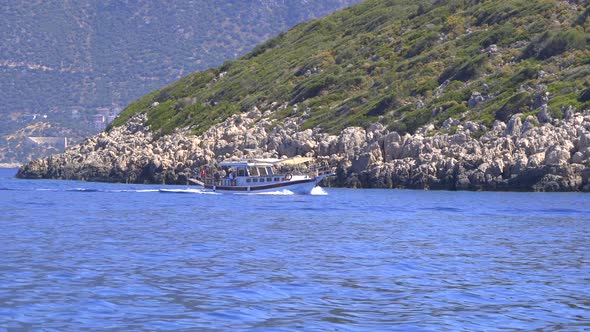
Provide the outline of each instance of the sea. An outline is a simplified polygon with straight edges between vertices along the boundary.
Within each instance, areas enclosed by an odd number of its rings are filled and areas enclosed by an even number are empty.
[[[581,193],[530,193],[397,190],[365,190],[318,188],[310,195],[293,195],[283,191],[269,194],[217,194],[185,186],[111,184],[73,181],[14,179],[16,169],[0,169],[0,331],[524,331],[590,331],[590,195]]]

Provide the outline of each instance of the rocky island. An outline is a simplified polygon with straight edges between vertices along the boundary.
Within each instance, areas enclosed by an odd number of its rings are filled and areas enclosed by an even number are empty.
[[[135,116],[126,125],[91,138],[61,154],[29,163],[19,170],[18,176],[24,178],[47,178],[113,182],[186,184],[193,171],[203,165],[215,163],[218,156],[241,157],[250,155],[271,157],[303,155],[317,157],[337,166],[337,178],[330,184],[358,188],[404,188],[427,189],[577,191],[590,191],[590,112],[536,126],[537,120],[531,116],[522,121],[519,114],[512,116],[508,124],[497,121],[491,130],[472,122],[457,124],[454,133],[431,133],[435,129],[427,126],[414,135],[391,132],[377,123],[368,128],[348,127],[339,135],[330,135],[309,129],[300,131],[300,119],[291,118],[276,126],[268,118],[272,111],[262,112],[255,110],[245,114],[235,115],[199,136],[179,132],[157,138],[145,123],[145,115]],[[446,126],[456,123],[452,120]]]
[[[192,74],[131,104],[104,133],[94,136],[60,154],[28,163],[19,170],[18,177],[68,179],[115,182],[185,184],[197,168],[228,157],[266,156],[271,157],[312,156],[337,166],[337,176],[327,185],[360,188],[405,188],[462,190],[590,191],[590,92],[589,9],[580,1],[499,1],[495,2],[429,1],[395,4],[387,1],[371,0],[322,19],[303,24],[257,47],[250,54],[220,67]]]

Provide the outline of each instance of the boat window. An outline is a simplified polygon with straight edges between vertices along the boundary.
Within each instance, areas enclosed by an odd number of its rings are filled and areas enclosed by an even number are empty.
[[[264,178],[260,178],[260,182],[264,182],[266,180]]]
[[[258,182],[258,179],[257,178],[253,178],[252,181],[253,182]]]
[[[258,171],[256,167],[249,167],[248,169],[250,177],[251,176],[259,176],[259,175]]]
[[[238,168],[237,169],[237,176],[242,177],[246,176],[246,169],[244,167],[240,167]]]
[[[268,166],[266,168],[267,175],[272,175],[274,174],[273,171],[272,167]]]
[[[250,177],[249,179],[248,177],[246,180],[247,183],[250,183],[251,181]]]
[[[280,178],[276,177],[274,179],[275,183],[276,182],[280,181]]]
[[[271,179],[270,177],[266,179],[267,182],[271,182],[272,181],[272,177]]]
[[[260,176],[265,176],[267,175],[266,168],[264,167],[258,167],[258,171]]]

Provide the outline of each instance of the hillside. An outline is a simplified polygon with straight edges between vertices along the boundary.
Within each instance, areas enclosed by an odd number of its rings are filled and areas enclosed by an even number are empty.
[[[162,1],[87,1],[46,1],[39,3],[24,1],[11,1],[0,4],[0,38],[3,42],[0,52],[0,100],[3,108],[24,109],[40,112],[56,106],[99,107],[113,103],[123,106],[147,92],[171,82],[191,72],[220,64],[226,59],[231,59],[243,54],[260,42],[302,21],[324,15],[355,2],[350,0],[308,1],[284,1],[261,0],[242,2],[224,0],[212,2],[203,0],[174,2]]]
[[[275,119],[294,114],[305,117],[304,128],[320,127],[324,131],[335,133],[350,125],[366,126],[374,122],[380,122],[389,128],[402,132],[414,132],[418,127],[430,122],[439,125],[450,117],[484,122],[489,128],[495,119],[506,120],[514,113],[537,114],[542,103],[530,102],[541,94],[549,93],[548,109],[554,117],[561,117],[561,108],[571,106],[579,110],[590,107],[589,94],[590,55],[588,45],[590,34],[588,1],[523,0],[481,1],[450,0],[444,1],[400,1],[370,0],[323,19],[301,24],[261,45],[245,56],[217,68],[192,74],[131,104],[112,125],[122,125],[132,114],[147,111],[153,129],[169,134],[176,127],[189,127],[197,134],[233,115],[253,108],[266,109],[271,105],[284,105]]]
[[[202,165],[214,165],[222,158],[258,156],[273,157],[305,155],[336,166],[336,178],[327,184],[352,187],[493,190],[590,191],[590,12],[588,1],[456,0],[419,1],[397,0],[369,0],[324,18],[304,23],[256,47],[251,53],[216,68],[192,74],[129,105],[112,123],[108,131],[91,138],[61,154],[27,164],[19,172],[19,177],[77,179],[98,181],[184,184]]]
[[[270,0],[236,1],[231,0],[157,1],[50,1],[34,2],[18,0],[0,3],[0,113],[3,119],[0,123],[0,136],[13,135],[18,130],[31,124],[26,121],[36,114],[47,115],[52,124],[62,126],[61,135],[73,130],[86,135],[97,133],[91,124],[78,120],[77,116],[91,118],[97,109],[106,108],[115,112],[145,94],[181,78],[189,73],[219,65],[228,59],[233,59],[251,50],[255,45],[300,22],[330,13],[361,0],[298,0],[282,1]],[[9,152],[23,157],[22,150]]]

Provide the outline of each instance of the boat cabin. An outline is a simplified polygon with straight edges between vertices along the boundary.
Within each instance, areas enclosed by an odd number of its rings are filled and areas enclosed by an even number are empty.
[[[254,159],[234,161],[222,161],[216,169],[212,169],[208,172],[203,171],[200,183],[207,189],[233,192],[238,191],[262,191],[275,190],[278,188],[286,189],[298,193],[309,193],[324,177],[334,175],[330,167],[318,168],[313,164],[308,164],[314,160],[308,157],[295,157],[286,159]],[[307,164],[304,169],[299,168],[302,164]],[[276,169],[281,166],[281,170]],[[295,171],[295,175],[290,173]]]
[[[211,179],[207,179],[206,183],[224,187],[247,186],[253,186],[277,183],[290,180],[291,174],[279,174],[275,165],[277,161],[273,160],[255,160],[253,161],[227,161],[220,163],[220,172]]]

